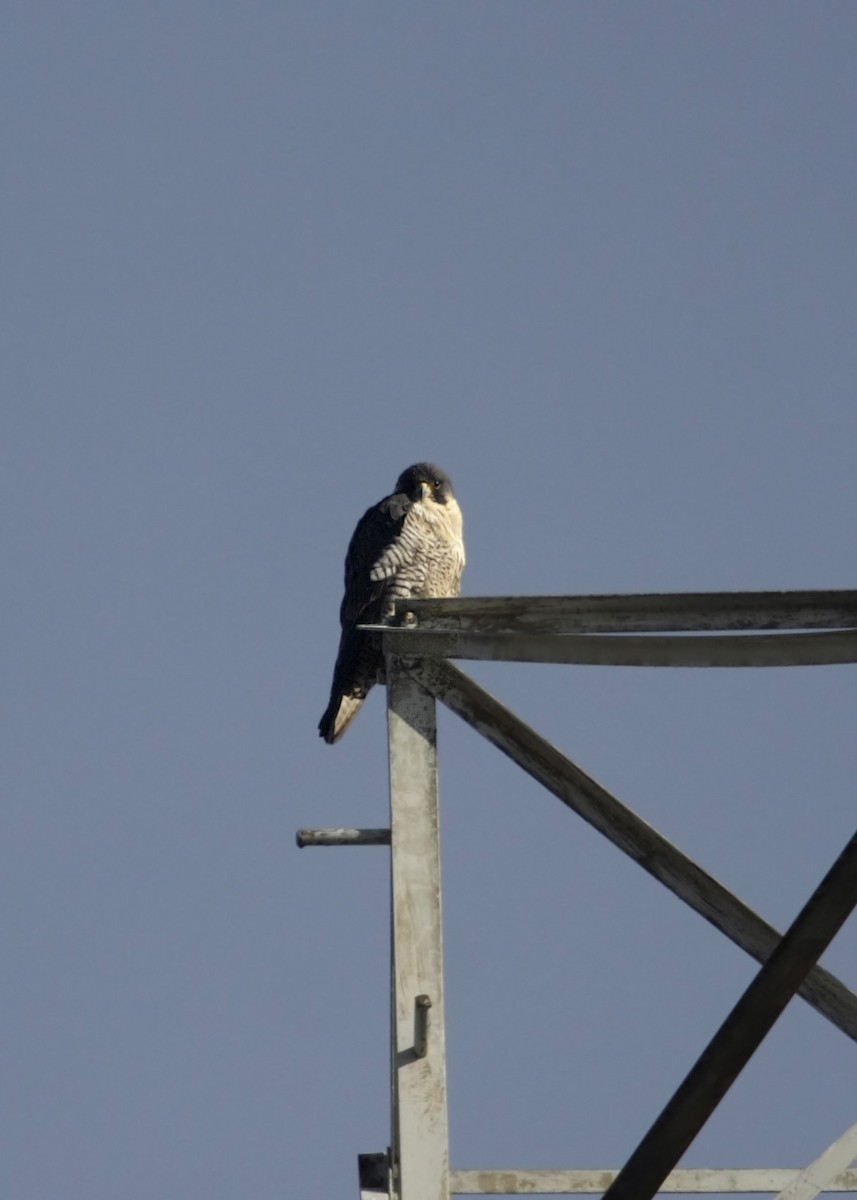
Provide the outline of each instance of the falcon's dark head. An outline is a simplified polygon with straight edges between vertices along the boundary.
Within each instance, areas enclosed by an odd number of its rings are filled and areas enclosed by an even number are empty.
[[[428,497],[436,503],[445,504],[454,497],[451,480],[443,470],[431,463],[417,463],[406,469],[400,476],[396,484],[395,493],[405,493],[413,502]]]

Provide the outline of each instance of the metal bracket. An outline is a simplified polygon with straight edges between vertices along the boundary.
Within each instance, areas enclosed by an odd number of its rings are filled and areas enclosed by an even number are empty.
[[[301,829],[296,832],[296,843],[299,848],[323,846],[384,845],[390,845],[391,839],[390,828],[372,829],[358,829],[332,828],[330,829]]]
[[[390,1193],[390,1171],[389,1154],[385,1152],[358,1154],[358,1165],[360,1196],[360,1200],[386,1200]]]
[[[415,1003],[414,1028],[414,1054],[416,1058],[423,1058],[427,1055],[430,1020],[431,999],[426,993],[416,996]]]

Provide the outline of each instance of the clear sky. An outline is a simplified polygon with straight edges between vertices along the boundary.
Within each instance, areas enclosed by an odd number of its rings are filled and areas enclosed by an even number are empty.
[[[388,866],[384,849],[296,851],[296,827],[386,823],[384,695],[375,693],[344,740],[330,749],[316,735],[335,653],[343,558],[354,523],[413,460],[435,459],[452,475],[466,519],[468,595],[856,587],[857,5],[845,2],[427,2],[85,3],[9,0],[2,15],[2,411],[4,714],[2,725],[2,1130],[0,1192],[5,1200],[275,1200],[356,1195],[356,1154],[387,1146]],[[752,962],[447,713],[440,723],[452,1154],[455,1167],[619,1167],[754,973]],[[711,673],[476,665],[472,674],[771,921],[786,926],[854,829],[854,667]],[[857,1059],[846,1037],[796,1001],[686,1158],[689,1165],[804,1166],[856,1119]],[[825,960],[851,986],[857,985],[853,921]]]

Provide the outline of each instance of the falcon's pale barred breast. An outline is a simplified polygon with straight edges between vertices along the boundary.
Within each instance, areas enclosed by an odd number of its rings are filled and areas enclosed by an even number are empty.
[[[393,616],[395,600],[408,597],[442,597],[458,595],[465,560],[461,514],[448,475],[431,463],[418,463],[403,471],[393,493],[365,512],[352,536],[345,562],[345,594],[339,611],[342,630],[329,704],[319,724],[319,734],[330,744],[344,733],[373,684],[383,681],[383,659],[376,637],[356,629],[359,624],[379,624]]]

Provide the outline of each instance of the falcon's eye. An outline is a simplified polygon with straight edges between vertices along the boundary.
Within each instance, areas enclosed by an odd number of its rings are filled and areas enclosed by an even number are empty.
[[[440,490],[443,486],[442,481],[438,480],[434,480],[432,485],[435,490]]]

